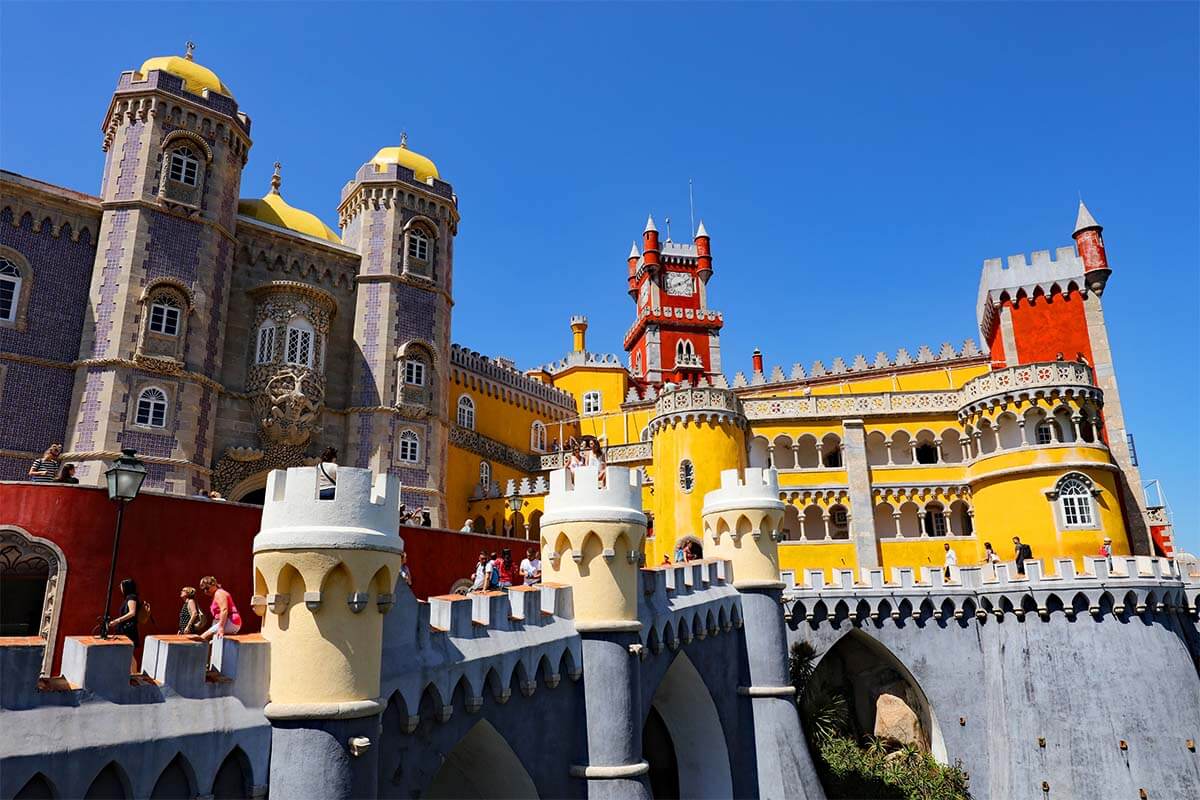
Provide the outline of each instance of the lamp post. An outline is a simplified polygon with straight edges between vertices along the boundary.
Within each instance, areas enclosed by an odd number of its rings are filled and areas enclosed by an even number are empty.
[[[523,508],[524,502],[515,489],[514,489],[513,493],[506,498],[509,509],[514,515]],[[513,533],[514,539],[518,533],[515,529],[515,522],[514,520]]]
[[[117,501],[117,517],[112,556],[108,578],[105,604],[100,631],[100,638],[107,639],[110,616],[111,596],[115,574],[125,505],[137,497],[146,475],[146,469],[142,461],[136,458],[136,450],[131,448],[122,449],[122,455],[116,459],[105,473],[110,500]]]

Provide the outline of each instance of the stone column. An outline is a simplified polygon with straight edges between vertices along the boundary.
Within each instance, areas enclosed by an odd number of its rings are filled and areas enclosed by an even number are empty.
[[[855,545],[857,564],[859,568],[876,568],[880,566],[873,512],[870,475],[866,455],[865,429],[862,419],[848,419],[843,422],[843,440],[844,466],[847,473],[850,502],[850,515],[854,521],[851,527],[850,536]]]

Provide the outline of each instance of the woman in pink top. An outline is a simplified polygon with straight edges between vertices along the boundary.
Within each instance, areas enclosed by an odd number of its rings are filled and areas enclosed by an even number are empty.
[[[213,624],[202,636],[206,641],[214,636],[221,638],[227,634],[236,634],[241,628],[242,620],[230,593],[222,588],[214,576],[206,576],[201,579],[199,586],[202,592],[213,599],[210,609],[213,620]]]

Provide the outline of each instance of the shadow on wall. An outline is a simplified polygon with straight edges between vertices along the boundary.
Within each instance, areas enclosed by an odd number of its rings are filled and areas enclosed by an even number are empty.
[[[858,630],[852,630],[837,642],[821,659],[813,675],[813,683],[845,696],[849,714],[850,734],[859,742],[865,737],[876,737],[893,740],[902,745],[912,745],[931,754],[941,763],[947,763],[947,753],[938,723],[926,695],[910,672],[886,646]]]
[[[507,742],[489,722],[481,720],[469,731],[447,755],[424,796],[432,800],[513,800],[537,798],[538,792],[530,776]]]

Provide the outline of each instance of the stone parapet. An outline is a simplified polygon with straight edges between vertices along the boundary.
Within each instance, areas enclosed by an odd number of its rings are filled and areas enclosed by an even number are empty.
[[[403,551],[403,542],[398,535],[401,494],[399,477],[389,474],[374,476],[370,470],[342,467],[338,470],[335,498],[320,501],[317,488],[317,470],[314,466],[272,471],[268,477],[260,534],[255,537],[254,551],[322,548],[371,549],[398,553]]]
[[[604,482],[600,479],[599,468],[595,466],[584,466],[572,470],[556,470],[551,473],[542,526],[579,521],[618,522],[646,525],[646,518],[642,510],[642,476],[640,470],[618,467],[606,467]]]

